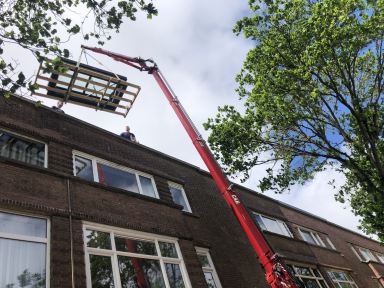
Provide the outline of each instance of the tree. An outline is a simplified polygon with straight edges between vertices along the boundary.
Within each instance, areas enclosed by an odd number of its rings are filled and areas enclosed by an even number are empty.
[[[245,112],[240,113],[232,106],[220,107],[217,116],[205,122],[205,128],[212,131],[208,141],[229,174],[243,173],[245,180],[249,175],[250,169],[256,165],[269,163],[268,175],[259,182],[260,189],[281,192],[297,183],[302,184],[312,179],[316,173],[328,169],[334,169],[346,175],[346,183],[338,191],[336,198],[340,201],[350,201],[353,212],[362,217],[362,228],[368,233],[376,233],[384,242],[384,119],[383,70],[384,0],[272,0],[259,2],[250,0],[252,15],[239,20],[234,29],[237,34],[241,33],[255,45],[248,53],[242,69],[237,78],[239,85],[238,92],[245,105]]]
[[[81,34],[84,40],[96,39],[99,45],[103,45],[105,41],[111,39],[111,32],[118,32],[121,25],[125,19],[135,20],[138,10],[145,12],[148,18],[158,14],[153,4],[144,0],[128,0],[124,1],[104,0],[38,0],[34,1],[16,0],[0,0],[0,91],[6,91],[6,96],[17,91],[21,87],[29,86],[32,90],[36,88],[28,82],[23,72],[17,71],[17,63],[5,60],[2,56],[5,48],[12,44],[17,45],[29,50],[38,58],[49,55],[69,57],[69,50],[60,48],[61,43],[67,42],[72,35]],[[86,27],[91,25],[92,29],[88,31]]]

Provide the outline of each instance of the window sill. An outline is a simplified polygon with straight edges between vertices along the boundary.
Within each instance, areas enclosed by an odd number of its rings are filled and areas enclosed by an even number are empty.
[[[182,211],[182,214],[186,216],[188,216],[194,218],[200,219],[200,216],[197,215],[192,213],[193,212]]]
[[[277,233],[266,230],[260,230],[265,234],[267,234],[281,237],[287,239],[298,240],[292,237]]]

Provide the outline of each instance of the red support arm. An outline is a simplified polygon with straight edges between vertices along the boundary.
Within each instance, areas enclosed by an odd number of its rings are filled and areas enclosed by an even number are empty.
[[[265,270],[266,275],[266,279],[272,288],[298,288],[291,276],[284,267],[282,260],[277,257],[270,246],[262,233],[251,218],[247,210],[231,187],[232,185],[223,172],[210,150],[208,146],[201,136],[174,93],[156,65],[152,60],[146,60],[139,58],[134,58],[115,53],[98,48],[87,47],[83,46],[82,48],[106,55],[117,61],[122,62],[138,69],[152,74],[181,122],[211,174],[225,200],[232,210],[248,238],[261,263]]]

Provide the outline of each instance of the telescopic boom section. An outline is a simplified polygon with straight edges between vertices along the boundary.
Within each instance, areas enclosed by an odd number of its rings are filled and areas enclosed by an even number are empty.
[[[109,56],[115,60],[126,64],[142,71],[146,71],[154,77],[188,134],[197,150],[207,167],[227,203],[231,208],[237,219],[240,223],[260,261],[266,272],[266,279],[272,288],[298,288],[291,276],[284,267],[282,260],[278,258],[266,240],[263,234],[252,220],[245,207],[232,189],[232,185],[225,175],[205,142],[178,99],[154,61],[149,59],[147,60],[140,58],[133,58],[99,48],[82,46],[83,49],[91,50],[91,51]]]

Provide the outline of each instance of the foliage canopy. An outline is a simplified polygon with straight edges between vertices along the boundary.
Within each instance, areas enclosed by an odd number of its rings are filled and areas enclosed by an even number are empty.
[[[245,178],[249,177],[249,171],[253,166],[269,163],[277,168],[267,170],[268,175],[259,182],[261,190],[283,191],[296,183],[302,184],[313,178],[316,173],[331,168],[343,173],[347,182],[338,190],[337,199],[341,201],[349,200],[355,214],[362,217],[362,226],[367,233],[376,233],[384,242],[384,114],[383,75],[384,63],[383,46],[384,24],[384,0],[325,0],[321,1],[299,0],[280,0],[260,1],[250,0],[252,15],[239,20],[234,29],[237,34],[241,33],[256,45],[249,52],[237,79],[239,85],[238,92],[245,105],[245,112],[241,113],[231,106],[220,107],[216,117],[207,121],[204,127],[212,132],[209,138],[210,145],[229,173],[244,173]]]
[[[111,39],[110,32],[118,32],[121,25],[125,19],[136,20],[136,15],[139,10],[146,13],[148,18],[158,14],[153,4],[144,0],[128,0],[124,1],[106,0],[38,0],[34,1],[18,0],[0,0],[0,91],[8,91],[7,96],[15,92],[21,87],[26,87],[28,83],[24,73],[17,71],[17,62],[4,59],[3,55],[4,49],[11,48],[10,44],[14,44],[31,51],[37,58],[51,54],[68,57],[70,51],[59,46],[69,40],[72,35],[81,34],[84,40],[96,39],[99,45],[103,45],[105,41]],[[86,26],[92,26],[91,30],[87,30]],[[30,90],[36,88],[29,84]],[[89,24],[87,20],[92,21],[91,25],[84,25]]]

